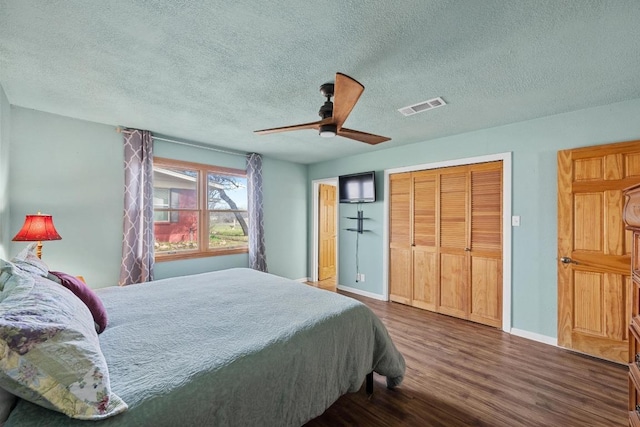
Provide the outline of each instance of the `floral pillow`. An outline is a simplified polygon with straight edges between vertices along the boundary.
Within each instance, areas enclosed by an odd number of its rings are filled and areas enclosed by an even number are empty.
[[[44,407],[61,412],[73,418],[95,420],[106,418],[124,412],[128,407],[110,388],[108,367],[100,348],[91,313],[81,300],[68,290],[43,277],[28,274],[0,259],[0,270],[11,273],[0,295],[0,387],[19,397]]]

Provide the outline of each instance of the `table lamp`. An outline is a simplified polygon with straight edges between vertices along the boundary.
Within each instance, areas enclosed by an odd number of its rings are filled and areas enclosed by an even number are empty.
[[[15,241],[36,241],[38,242],[36,255],[41,259],[42,247],[42,241],[55,240],[61,240],[61,237],[55,229],[51,215],[41,214],[39,211],[38,214],[32,215],[26,215],[25,222],[21,229],[12,240]]]

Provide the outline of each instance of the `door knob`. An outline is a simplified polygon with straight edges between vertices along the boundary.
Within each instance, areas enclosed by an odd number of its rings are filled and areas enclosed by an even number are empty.
[[[564,256],[566,257],[560,257],[560,261],[565,264],[573,263],[577,265],[578,264],[579,264],[578,262],[573,260],[569,257]]]

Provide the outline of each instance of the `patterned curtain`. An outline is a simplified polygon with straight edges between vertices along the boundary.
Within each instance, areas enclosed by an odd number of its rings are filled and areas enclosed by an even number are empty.
[[[123,133],[124,137],[124,155],[125,177],[124,200],[124,229],[121,270],[118,284],[121,286],[153,280],[154,252],[153,219],[153,141],[150,131],[130,130]]]
[[[263,204],[262,175],[262,158],[260,154],[250,152],[247,156],[248,205],[249,217],[249,264],[250,268],[265,272],[267,272],[264,235]]]

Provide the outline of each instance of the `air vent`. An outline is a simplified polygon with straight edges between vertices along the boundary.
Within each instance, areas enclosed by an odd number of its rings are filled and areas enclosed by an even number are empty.
[[[446,105],[446,102],[440,97],[432,99],[420,103],[398,109],[398,111],[405,116],[409,116],[421,112]]]

